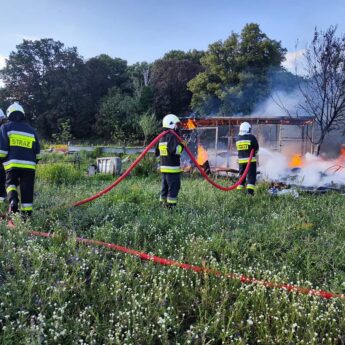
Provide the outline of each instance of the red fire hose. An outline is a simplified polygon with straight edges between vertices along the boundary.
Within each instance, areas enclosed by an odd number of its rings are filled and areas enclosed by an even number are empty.
[[[156,145],[160,138],[169,132],[173,133],[181,143],[183,140],[175,131],[167,130],[158,135],[145,149],[135,160],[125,172],[115,181],[110,185],[101,191],[90,197],[74,203],[73,206],[79,206],[92,201],[103,195],[107,193],[125,179],[144,157],[150,149]],[[234,184],[228,187],[224,187],[218,184],[209,178],[209,177],[198,163],[191,152],[186,145],[185,149],[187,153],[204,178],[215,187],[221,190],[225,191],[229,191],[235,189],[239,185],[240,185],[246,176],[250,167],[251,161],[254,154],[254,150],[251,150],[248,162],[244,172],[238,181]]]
[[[113,250],[136,256],[143,260],[151,261],[161,265],[174,266],[183,269],[201,273],[205,273],[219,277],[223,277],[239,281],[245,284],[255,284],[264,286],[268,288],[287,290],[285,291],[309,295],[318,296],[325,299],[331,299],[336,298],[345,299],[345,294],[336,294],[328,291],[312,289],[303,287],[296,286],[291,284],[286,284],[268,281],[253,278],[238,274],[232,273],[226,274],[222,272],[205,267],[183,263],[149,254],[114,244],[105,242],[77,237],[76,242],[88,245],[101,246]],[[30,235],[47,238],[52,238],[55,234],[35,231],[31,231]]]
[[[244,179],[246,176],[250,167],[251,161],[254,154],[254,150],[252,149],[250,153],[249,160],[246,166],[245,170],[239,179],[236,183],[228,187],[225,187],[218,184],[215,181],[211,180],[204,170],[198,163],[193,155],[187,146],[183,147],[187,153],[202,175],[208,182],[218,189],[219,189],[223,191],[229,191],[234,189],[241,184]],[[181,143],[182,139],[176,132],[172,131],[173,134],[178,138]]]
[[[74,203],[73,206],[79,206],[86,203],[90,202],[107,193],[111,190],[126,178],[130,173],[138,164],[140,162],[150,149],[156,145],[160,138],[166,134],[171,130],[166,130],[158,135],[145,149],[135,160],[125,172],[115,181],[110,185],[103,190],[92,196],[83,200]]]
[[[173,266],[188,270],[210,274],[219,277],[224,277],[240,281],[241,283],[262,285],[268,288],[274,288],[307,295],[312,295],[327,299],[338,298],[345,299],[345,294],[336,294],[328,291],[305,288],[289,284],[285,284],[267,281],[232,273],[226,274],[206,267],[187,264],[149,254],[114,244],[105,242],[77,237],[76,241],[83,244],[90,245],[100,246],[128,254],[139,257],[140,259],[154,262],[161,265]],[[135,167],[147,153],[159,140],[163,136],[170,131],[164,131],[153,140],[124,173],[124,174],[109,186],[93,196],[75,203],[72,205],[78,206],[91,201],[107,193],[123,180]],[[243,180],[248,172],[254,152],[254,150],[251,151],[249,161],[243,174],[239,180],[233,185],[229,187],[224,187],[211,180],[197,162],[188,147],[184,147],[187,153],[203,176],[207,181],[217,188],[226,191],[232,190],[238,186]],[[30,231],[30,235],[47,238],[52,238],[55,234],[36,231]],[[183,140],[173,131],[171,132],[181,141]]]

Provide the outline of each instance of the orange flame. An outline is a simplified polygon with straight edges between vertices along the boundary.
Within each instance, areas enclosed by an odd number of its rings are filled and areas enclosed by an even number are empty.
[[[339,164],[343,166],[345,163],[345,144],[344,144],[342,145],[341,145],[339,153],[340,154],[337,160]]]
[[[197,127],[195,121],[191,119],[188,119],[187,123],[186,124],[187,128],[190,129],[195,129]]]
[[[199,144],[198,147],[197,157],[197,161],[199,165],[203,165],[208,159],[208,154],[204,147],[203,146]]]
[[[291,159],[289,163],[289,167],[292,168],[297,167],[301,167],[303,165],[302,156],[299,154],[294,154]]]
[[[343,144],[340,149],[340,156],[345,156],[345,144]]]

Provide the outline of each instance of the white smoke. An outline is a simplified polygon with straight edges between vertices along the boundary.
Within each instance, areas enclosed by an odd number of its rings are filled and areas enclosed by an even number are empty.
[[[253,111],[251,115],[253,117],[276,117],[297,116],[301,116],[301,110],[299,105],[303,103],[303,97],[301,93],[297,88],[291,92],[279,91],[272,92],[272,94],[264,101],[258,104]]]
[[[282,154],[278,152],[274,152],[270,150],[260,146],[259,155],[259,168],[261,175],[260,177],[271,181],[279,180],[284,174],[288,167],[288,159]]]
[[[289,52],[287,52],[285,56],[285,60],[282,64],[286,69],[288,71],[294,74],[303,75],[305,71],[306,62],[305,58],[305,54],[306,50],[302,49],[300,50]]]
[[[302,157],[302,167],[294,169],[289,166],[291,158],[286,156],[279,152],[274,152],[261,146],[259,154],[259,164],[260,178],[264,180],[285,182],[289,184],[299,185],[305,187],[333,187],[345,186],[345,157],[341,156],[337,159],[327,160],[308,153]]]

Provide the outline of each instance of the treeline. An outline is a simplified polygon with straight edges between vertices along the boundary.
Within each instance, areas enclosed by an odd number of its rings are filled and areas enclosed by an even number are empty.
[[[106,142],[136,142],[149,139],[158,130],[161,118],[168,113],[174,113],[180,115],[196,112],[200,115],[217,115],[230,116],[236,114],[249,114],[257,103],[265,99],[273,88],[291,89],[296,83],[295,77],[281,66],[286,51],[279,42],[269,38],[260,29],[259,25],[251,23],[245,26],[240,34],[233,33],[225,40],[210,44],[206,51],[191,50],[187,52],[176,50],[172,50],[159,59],[152,63],[143,62],[130,65],[123,59],[102,54],[85,61],[78,53],[77,48],[68,48],[62,43],[48,38],[35,41],[25,40],[10,54],[5,66],[0,72],[0,76],[6,86],[0,89],[0,107],[4,109],[14,100],[21,101],[29,119],[43,138],[64,141],[74,138],[79,139],[95,139]]]

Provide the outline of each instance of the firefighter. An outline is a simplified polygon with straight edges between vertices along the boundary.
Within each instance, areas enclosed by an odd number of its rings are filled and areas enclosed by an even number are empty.
[[[6,192],[5,182],[6,178],[5,171],[3,166],[1,162],[0,165],[0,203],[3,203],[5,200],[7,195]],[[6,121],[6,117],[1,108],[0,111],[0,128]]]
[[[160,170],[162,174],[162,187],[160,196],[160,200],[165,207],[172,208],[177,205],[177,197],[180,189],[181,181],[180,182],[182,170],[180,166],[180,156],[184,148],[184,144],[180,143],[176,137],[172,133],[168,133],[160,139],[158,146],[156,148],[156,156],[160,158]],[[168,114],[163,119],[163,128],[177,131],[180,121],[176,115],[172,114]]]
[[[19,207],[18,186],[20,190],[21,200],[21,211],[24,219],[31,215],[32,211],[35,174],[36,164],[39,159],[40,149],[40,144],[34,129],[25,121],[25,115],[23,107],[17,102],[15,102],[7,108],[7,117],[9,122],[2,126],[0,136],[0,156],[3,160],[3,164],[6,174],[6,188],[9,204],[9,212],[18,212]]]
[[[259,149],[259,146],[256,138],[251,132],[251,125],[247,122],[243,122],[240,126],[239,135],[236,141],[236,145],[238,153],[239,173],[241,177],[248,163],[251,150],[254,149],[254,154],[252,158],[249,170],[247,176],[237,188],[239,190],[243,190],[246,186],[247,194],[254,195],[256,179],[257,166],[257,162],[256,155]],[[247,184],[245,183],[247,179]]]

